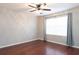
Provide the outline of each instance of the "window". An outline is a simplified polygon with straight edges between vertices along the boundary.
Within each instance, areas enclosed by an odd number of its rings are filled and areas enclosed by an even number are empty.
[[[63,36],[67,36],[67,20],[68,16],[66,15],[62,16],[60,16],[48,19],[46,19],[46,34],[55,35]]]

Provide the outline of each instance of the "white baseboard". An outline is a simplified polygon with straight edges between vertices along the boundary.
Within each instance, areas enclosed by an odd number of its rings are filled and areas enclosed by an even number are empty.
[[[48,42],[55,43],[63,45],[68,46],[68,45],[61,43],[53,41],[47,40]],[[78,46],[71,46],[74,48],[79,48]]]
[[[36,40],[39,40],[37,39],[32,39],[30,40],[29,40],[21,42],[13,43],[8,45],[2,46],[0,48],[3,48],[15,45],[25,43]]]
[[[36,40],[45,40],[42,38],[35,38],[37,39],[33,39],[26,41],[16,43],[8,44],[10,45],[1,46],[0,48],[3,48],[15,45],[25,43]],[[67,46],[66,44],[61,43],[53,41],[47,40],[48,42],[55,43]],[[79,48],[78,46],[71,46],[74,48]]]
[[[61,43],[53,41],[47,40],[48,42],[55,43],[67,46],[66,44]]]
[[[79,48],[79,46],[73,46],[73,48]]]

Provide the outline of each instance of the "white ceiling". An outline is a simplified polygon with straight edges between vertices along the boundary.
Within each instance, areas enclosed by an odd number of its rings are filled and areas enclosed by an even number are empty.
[[[31,13],[35,15],[48,15],[49,14],[58,12],[66,10],[72,8],[79,6],[79,3],[47,3],[47,7],[51,9],[53,11],[41,11],[42,14],[41,14],[38,12],[28,12],[33,9],[27,6],[29,4],[27,3],[0,3],[0,7],[4,7],[9,8],[17,12],[26,12]]]

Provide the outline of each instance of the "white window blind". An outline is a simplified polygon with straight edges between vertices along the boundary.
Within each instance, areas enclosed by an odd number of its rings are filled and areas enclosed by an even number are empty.
[[[67,36],[67,22],[68,16],[66,15],[62,16],[60,16],[48,19],[46,19],[46,34],[55,35],[63,36]]]

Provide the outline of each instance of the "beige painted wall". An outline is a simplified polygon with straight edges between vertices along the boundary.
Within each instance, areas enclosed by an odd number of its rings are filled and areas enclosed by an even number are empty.
[[[44,17],[42,16],[38,16],[37,19],[37,25],[38,35],[38,39],[39,39],[43,40],[44,38]]]
[[[31,41],[37,38],[37,21],[36,16],[35,16],[31,14],[29,14],[25,12],[17,12],[7,8],[4,8],[0,7],[0,48],[3,47],[5,47],[11,45],[18,44],[19,43]]]

